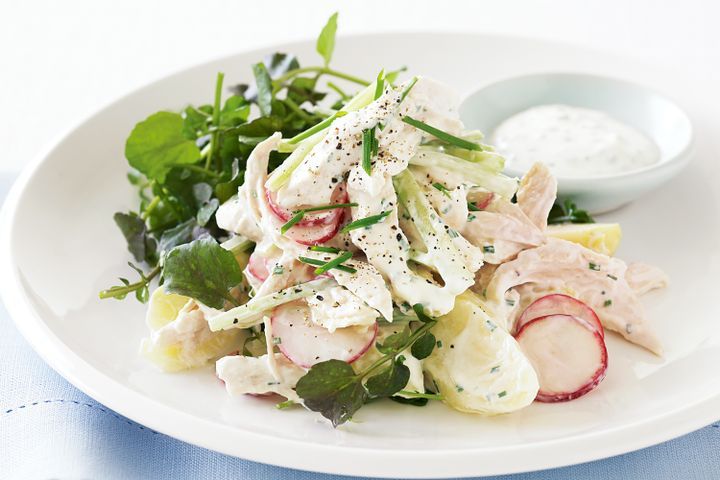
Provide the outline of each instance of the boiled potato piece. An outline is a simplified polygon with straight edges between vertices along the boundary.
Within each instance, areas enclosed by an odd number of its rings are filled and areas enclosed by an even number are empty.
[[[423,367],[442,396],[445,403],[460,411],[490,415],[512,412],[533,403],[538,390],[538,380],[534,370],[514,339],[509,333],[496,325],[485,311],[479,297],[468,291],[457,297],[454,309],[440,318],[432,331],[439,344],[423,363]]]

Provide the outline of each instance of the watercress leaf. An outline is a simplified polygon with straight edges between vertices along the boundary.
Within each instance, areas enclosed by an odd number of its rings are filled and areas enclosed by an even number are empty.
[[[548,224],[577,223],[577,224],[590,223],[595,223],[594,219],[590,216],[588,212],[578,208],[576,204],[569,199],[565,199],[563,203],[555,203],[551,209],[548,216]]]
[[[428,405],[429,399],[425,398],[407,398],[399,396],[393,396],[389,398],[398,403],[408,405],[420,407]]]
[[[277,52],[266,56],[263,60],[263,62],[271,78],[275,78],[280,76],[291,70],[299,68],[300,66],[296,56],[291,54]]]
[[[234,126],[246,122],[250,112],[250,104],[242,97],[237,95],[233,95],[228,97],[221,111],[220,124],[221,127]]]
[[[216,198],[212,198],[212,199],[200,207],[197,213],[196,217],[198,225],[203,226],[207,225],[207,224],[219,206],[219,200]]]
[[[411,352],[413,356],[419,360],[426,358],[431,354],[436,344],[436,340],[435,336],[431,332],[427,332],[413,343],[411,347]]]
[[[401,358],[397,358],[378,374],[373,376],[368,379],[365,385],[370,395],[375,398],[388,397],[394,395],[406,386],[410,377],[410,371],[408,367],[403,364]]]
[[[208,183],[200,182],[193,185],[193,194],[198,206],[199,207],[203,205],[209,201],[212,195],[213,191],[212,187]]]
[[[148,178],[163,183],[168,172],[173,166],[196,163],[200,158],[200,152],[194,141],[187,139],[183,133],[184,121],[180,114],[168,112],[158,112],[137,124],[126,141],[125,156],[132,167],[141,172]]]
[[[183,135],[190,140],[196,140],[204,135],[208,134],[208,121],[210,116],[192,106],[188,106],[183,113]]]
[[[384,354],[394,354],[399,353],[398,349],[408,342],[411,332],[409,326],[406,324],[401,331],[390,335],[381,343],[376,343],[377,350]]]
[[[257,91],[257,102],[262,116],[268,116],[272,114],[272,101],[273,97],[272,90],[272,82],[267,69],[263,63],[257,63],[252,67],[255,78]]]
[[[243,278],[242,272],[232,252],[224,249],[211,236],[205,236],[187,244],[181,245],[174,248],[166,255],[164,265],[163,274],[165,282],[164,287],[168,293],[175,293],[193,298],[212,308],[221,309],[224,305],[225,300],[230,297],[228,290],[242,282]]]
[[[193,238],[193,231],[197,225],[195,219],[190,219],[164,231],[160,238],[158,249],[160,253],[164,253],[168,252],[177,246],[190,242]]]
[[[126,240],[128,251],[132,254],[136,261],[140,262],[145,260],[147,255],[147,232],[145,222],[139,216],[132,212],[128,213],[116,212],[113,217],[116,224],[121,231]]]
[[[349,420],[355,412],[361,408],[368,398],[367,392],[352,367],[348,364],[339,360],[328,360],[316,364],[299,380],[296,386],[296,392],[303,400],[304,405],[309,409],[320,413],[326,418],[330,420],[335,427]]]
[[[320,55],[323,58],[325,66],[328,66],[331,60],[335,45],[335,40],[337,28],[337,20],[338,14],[336,11],[328,20],[326,24],[321,31],[316,43],[316,50]]]
[[[287,87],[288,97],[297,104],[300,105],[306,101],[312,104],[316,104],[325,98],[326,93],[315,91],[317,79],[313,77],[295,77]]]
[[[283,122],[282,118],[275,116],[264,116],[253,120],[247,123],[234,127],[226,132],[226,135],[232,136],[233,135],[251,137],[268,137],[277,131],[281,131],[283,127]]]

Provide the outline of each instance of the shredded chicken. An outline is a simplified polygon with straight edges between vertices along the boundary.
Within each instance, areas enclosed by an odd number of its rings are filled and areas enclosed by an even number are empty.
[[[539,229],[544,230],[547,226],[548,215],[554,203],[557,193],[557,181],[546,166],[542,163],[535,163],[522,179],[517,194],[517,203],[519,207],[527,216]]]
[[[562,240],[549,238],[545,245],[521,252],[516,259],[499,266],[486,289],[487,299],[496,306],[496,311],[500,311],[507,298],[505,293],[514,287],[528,283],[537,283],[555,291],[565,291],[584,302],[596,311],[604,327],[617,332],[631,342],[640,345],[657,354],[662,352],[661,344],[649,326],[642,307],[635,292],[625,279],[626,265],[621,260],[603,255],[576,244]]]

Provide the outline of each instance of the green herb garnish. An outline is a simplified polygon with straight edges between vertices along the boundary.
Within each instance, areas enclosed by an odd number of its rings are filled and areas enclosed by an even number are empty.
[[[594,219],[585,211],[577,208],[576,204],[569,199],[565,199],[563,204],[555,203],[549,213],[548,220],[548,224],[577,223],[575,224],[595,223]]]
[[[315,212],[331,210],[340,208],[355,207],[359,205],[356,203],[343,203],[341,204],[336,204],[321,206],[313,207],[296,211],[289,221],[281,226],[281,233],[284,234],[293,226],[299,222],[304,218],[305,214]]]
[[[592,262],[589,262],[588,267],[591,270],[596,271],[600,271],[601,268],[600,265],[596,264]]]
[[[610,299],[608,299],[604,301],[604,307],[608,307],[612,305],[612,300]]]
[[[390,215],[391,211],[384,211],[379,214],[371,216],[351,222],[341,229],[341,233],[346,233],[352,230],[369,227],[375,224],[380,222],[389,215]]]
[[[486,245],[482,247],[483,252],[492,254],[495,253],[495,249],[494,245]]]
[[[327,262],[320,260],[302,256],[298,256],[298,260],[304,263],[319,267],[313,272],[317,275],[324,273],[333,268],[352,274],[356,273],[356,269],[342,264],[344,262],[352,258],[352,252],[344,252],[344,253],[332,260]]]
[[[442,184],[440,183],[433,183],[432,186],[436,189],[443,193],[447,198],[450,198],[450,190]]]
[[[339,360],[328,360],[314,365],[297,383],[296,390],[308,409],[318,412],[331,421],[334,427],[347,421],[368,401],[376,398],[393,397],[405,387],[409,378],[409,369],[404,364],[404,357],[399,353],[408,348],[412,348],[416,341],[428,334],[437,321],[425,315],[420,305],[416,305],[413,310],[421,312],[424,319],[422,324],[411,334],[404,336],[401,340],[388,343],[392,336],[377,347],[384,355],[362,371],[356,372],[350,364]]]
[[[406,115],[402,120],[406,123],[416,128],[432,135],[438,139],[455,146],[468,150],[480,151],[482,150],[482,146],[476,143],[460,138],[436,128],[423,122]]]

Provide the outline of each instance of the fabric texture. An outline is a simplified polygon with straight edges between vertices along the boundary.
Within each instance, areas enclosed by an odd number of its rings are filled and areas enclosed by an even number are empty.
[[[0,479],[55,479],[154,480],[215,479],[290,480],[352,478],[312,473],[275,467],[230,457],[188,444],[156,432],[125,418],[95,401],[72,386],[44,363],[19,334],[4,308],[0,306]],[[496,480],[601,480],[615,479],[654,480],[700,480],[720,478],[720,425],[713,424],[681,438],[650,448],[604,460],[563,468],[523,474],[489,477]],[[0,177],[0,201],[10,182]]]

